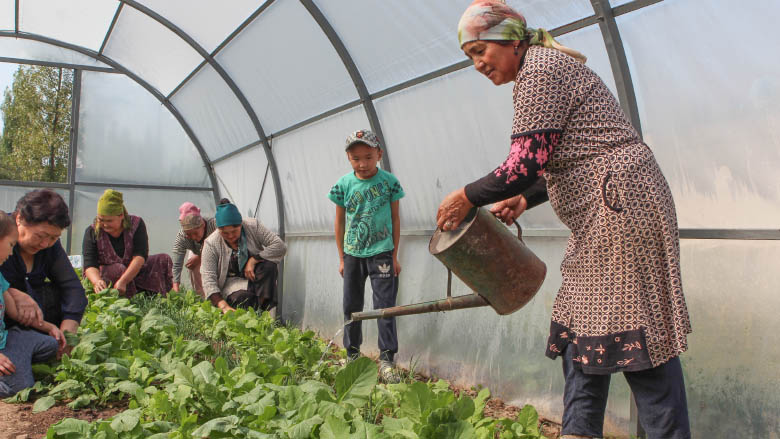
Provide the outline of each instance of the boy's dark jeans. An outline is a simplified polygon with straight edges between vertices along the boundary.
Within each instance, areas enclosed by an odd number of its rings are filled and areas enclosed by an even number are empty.
[[[373,308],[377,309],[395,306],[398,288],[398,279],[394,274],[392,251],[388,251],[371,257],[360,258],[345,254],[343,276],[344,280],[343,291],[343,308],[345,321],[349,321],[352,313],[363,311],[366,277],[370,277],[373,294]],[[395,317],[377,319],[378,331],[378,346],[380,350],[380,360],[393,362],[393,356],[398,350],[398,344]],[[343,342],[348,354],[353,357],[359,354],[362,341],[362,321],[347,324],[344,330]]]

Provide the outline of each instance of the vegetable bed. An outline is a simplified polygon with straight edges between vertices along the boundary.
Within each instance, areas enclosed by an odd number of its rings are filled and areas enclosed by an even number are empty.
[[[46,411],[60,400],[70,408],[101,407],[121,401],[128,407],[108,420],[89,421],[67,418],[50,427],[46,438],[269,438],[280,439],[329,438],[391,439],[540,438],[537,413],[533,407],[525,406],[514,419],[494,419],[483,415],[490,391],[483,389],[473,398],[462,392],[457,397],[446,381],[416,381],[407,376],[401,384],[387,385],[377,383],[377,366],[371,359],[361,358],[344,366],[338,365],[344,351],[334,352],[312,332],[279,325],[270,315],[240,310],[225,315],[190,292],[169,294],[167,298],[139,296],[129,301],[113,292],[91,295],[74,350],[57,365],[35,365],[35,373],[44,380],[11,399],[23,402],[36,395],[33,411]]]

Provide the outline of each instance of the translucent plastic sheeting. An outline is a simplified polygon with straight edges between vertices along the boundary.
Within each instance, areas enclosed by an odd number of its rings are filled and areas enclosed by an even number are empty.
[[[617,18],[631,71],[646,141],[654,151],[674,193],[681,227],[710,228],[776,228],[780,220],[780,180],[776,177],[780,162],[780,58],[769,54],[777,52],[776,43],[780,38],[776,17],[780,16],[780,2],[764,0],[736,4],[723,0],[707,1],[680,0],[660,3]],[[738,38],[712,38],[724,29],[749,29],[760,33],[760,37],[751,39],[749,44]]]
[[[268,228],[276,233],[280,233],[277,199],[275,189],[275,185],[269,172],[268,178],[266,181],[265,188],[262,192],[259,205],[255,217]]]
[[[560,360],[552,361],[544,356],[553,300],[561,281],[558,266],[564,253],[566,241],[560,238],[527,238],[526,243],[548,266],[547,279],[534,299],[522,309],[509,316],[499,316],[490,307],[396,317],[399,341],[398,362],[405,367],[413,366],[423,374],[440,377],[465,388],[480,385],[489,387],[493,395],[515,405],[533,404],[543,417],[561,420],[563,382]],[[338,258],[334,240],[329,237],[289,237],[285,265],[283,307],[284,318],[342,344],[342,334],[335,335],[341,328],[343,317],[341,305],[343,280],[338,274]],[[446,298],[447,269],[427,251],[429,236],[402,236],[399,255],[402,268],[397,304],[402,305]],[[627,431],[629,415],[629,392],[624,380],[616,375],[613,382],[608,409],[607,431]],[[362,322],[364,343],[361,350],[365,354],[378,354],[376,324],[374,319]],[[454,277],[452,296],[472,293],[463,283]],[[370,286],[367,282],[365,309],[372,309]]]
[[[497,87],[473,69],[468,68],[379,99],[375,104],[387,143],[393,172],[399,179],[406,192],[406,197],[401,200],[401,222],[403,230],[431,230],[435,228],[436,211],[442,199],[452,191],[490,172],[505,159],[509,149],[513,113],[511,84]],[[562,227],[550,210],[535,221],[534,226],[558,228]]]
[[[6,213],[11,213],[16,209],[16,205],[19,199],[27,193],[37,188],[27,187],[0,186],[0,209]],[[52,189],[61,196],[66,204],[69,202],[69,191],[60,189]],[[61,243],[67,250],[67,231],[63,230],[61,237]],[[46,188],[43,184],[39,189]],[[73,217],[73,213],[71,211],[71,217]]]
[[[0,0],[0,30],[13,31],[15,30],[15,0]]]
[[[107,68],[111,67],[98,61],[93,58],[74,51],[49,44],[31,40],[0,36],[0,56],[9,58],[13,58],[34,61],[39,61]]]
[[[220,44],[247,18],[261,5],[263,1],[253,0],[233,0],[225,2],[216,2],[212,0],[143,0],[138,1],[170,21],[189,35],[207,51],[211,52]]]
[[[234,94],[214,69],[210,65],[206,65],[173,96],[172,101],[192,128],[210,158],[215,159],[259,139],[258,135],[246,111]]]
[[[124,202],[129,214],[142,217],[146,225],[149,238],[149,254],[171,253],[174,240],[180,228],[178,220],[178,208],[184,201],[189,201],[197,205],[201,210],[202,215],[213,217],[215,210],[212,192],[127,189],[119,189],[123,194]],[[73,223],[74,225],[72,254],[81,254],[83,238],[86,227],[94,221],[97,203],[105,188],[89,187],[77,187],[76,193]]]
[[[465,54],[460,50],[457,38],[457,26],[461,15],[472,0],[447,1],[445,6],[441,3],[412,0],[393,1],[371,0],[322,1],[316,0],[317,4],[334,28],[352,56],[370,92],[375,92],[463,60]],[[524,14],[531,26],[551,29],[593,14],[593,10],[588,0],[542,1],[515,1],[507,2]]]
[[[120,63],[152,85],[166,96],[202,62],[203,58],[182,39],[151,18],[131,7],[125,6],[122,10],[104,50],[105,55]]]
[[[563,45],[576,49],[582,53],[588,58],[586,64],[591,69],[598,74],[614,96],[617,96],[617,90],[609,58],[602,35],[601,31],[598,25],[592,25],[573,32],[562,35],[556,38]]]
[[[694,331],[689,337],[689,352],[681,356],[686,382],[688,404],[694,437],[709,438],[721,437],[770,438],[778,437],[780,430],[780,395],[777,390],[780,382],[780,347],[775,341],[780,325],[777,312],[780,307],[780,297],[777,293],[780,277],[776,261],[780,260],[780,241],[683,240],[681,249],[683,285]]]
[[[370,128],[363,106],[359,106],[274,139],[273,150],[280,172],[280,178],[285,201],[286,232],[332,231],[335,212],[335,206],[327,197],[328,192],[340,177],[353,171],[345,153],[345,139],[350,133],[359,129]],[[388,145],[388,151],[392,149],[392,145]]]
[[[296,1],[276,1],[219,53],[216,58],[230,74],[244,93],[255,110],[266,133],[270,134],[358,98],[356,89],[337,53],[318,25],[302,5]]]
[[[214,165],[215,171],[220,188],[221,196],[228,199],[237,206],[241,214],[246,217],[254,217],[268,162],[262,146],[258,146],[229,158]],[[269,171],[267,180],[271,180],[271,175]]]
[[[178,122],[165,107],[143,88],[124,75],[83,72],[76,173],[76,182],[120,183],[206,187],[211,186],[205,166],[197,150]]]
[[[94,0],[72,0],[68,1],[54,0],[25,0],[20,2],[19,23],[20,31],[42,35],[87,48],[98,51],[105,37],[111,22],[119,5],[118,1]]]

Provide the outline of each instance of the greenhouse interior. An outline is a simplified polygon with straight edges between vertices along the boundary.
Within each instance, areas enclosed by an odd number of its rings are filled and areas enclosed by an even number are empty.
[[[148,252],[170,254],[180,228],[178,207],[189,200],[200,208],[203,217],[213,217],[222,197],[234,203],[243,218],[254,218],[284,241],[288,251],[279,265],[277,319],[341,345],[343,287],[334,232],[335,209],[328,192],[352,168],[343,151],[346,137],[357,130],[372,130],[382,145],[380,168],[396,176],[406,194],[400,201],[398,305],[440,300],[450,293],[447,267],[428,251],[440,204],[449,194],[491,172],[506,159],[513,126],[513,82],[495,86],[481,74],[459,44],[458,20],[473,1],[361,0],[0,0],[0,90],[4,90],[4,133],[12,129],[7,111],[24,73],[44,75],[56,84],[62,134],[59,148],[23,146],[31,154],[22,158],[4,138],[0,155],[0,210],[13,212],[20,197],[33,189],[50,188],[66,200],[72,221],[59,239],[68,255],[82,255],[83,232],[96,219],[96,206],[106,188],[122,192],[127,211],[144,219],[149,235]],[[780,1],[762,0],[738,3],[720,0],[509,0],[505,3],[523,14],[529,27],[547,29],[558,42],[587,56],[586,66],[602,80],[654,156],[670,187],[677,216],[682,287],[692,327],[686,352],[680,353],[692,438],[780,438],[780,348],[770,337],[780,331],[780,269],[780,104],[780,57],[772,55],[779,40]],[[519,216],[525,245],[548,267],[545,280],[529,303],[507,316],[487,307],[397,317],[398,366],[464,389],[485,387],[509,406],[533,405],[541,418],[562,422],[564,385],[561,361],[545,358],[553,304],[563,281],[561,269],[571,232],[547,202]],[[613,374],[603,427],[606,437],[646,437],[634,396],[623,374]],[[363,322],[363,354],[377,358],[377,324]],[[456,277],[450,281],[453,297],[474,292]],[[315,427],[307,437],[318,437],[325,427]]]

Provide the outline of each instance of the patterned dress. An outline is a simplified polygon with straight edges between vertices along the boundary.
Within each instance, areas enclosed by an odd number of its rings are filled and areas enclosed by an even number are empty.
[[[526,53],[514,87],[515,113],[512,134],[513,143],[509,158],[490,175],[466,187],[468,198],[481,204],[507,198],[507,193],[491,197],[488,193],[497,193],[499,185],[514,186],[513,193],[520,193],[542,175],[546,178],[550,202],[558,217],[572,231],[561,267],[563,281],[553,306],[551,326],[546,355],[554,359],[572,342],[575,366],[587,373],[601,374],[648,369],[662,364],[687,349],[687,335],[692,331],[682,291],[679,256],[679,234],[671,191],[650,149],[642,142],[614,97],[598,76],[587,67],[555,49],[531,46]]]
[[[113,284],[123,275],[133,258],[133,237],[137,230],[141,221],[140,217],[130,215],[131,229],[124,230],[122,234],[124,241],[124,254],[120,257],[113,248],[109,235],[102,229],[97,237],[98,262],[101,278]],[[141,269],[132,281],[126,285],[125,297],[133,297],[139,290],[155,292],[165,296],[172,287],[172,260],[168,254],[156,254],[147,256]],[[91,225],[86,232],[95,234]]]

